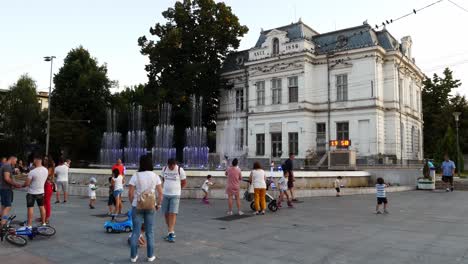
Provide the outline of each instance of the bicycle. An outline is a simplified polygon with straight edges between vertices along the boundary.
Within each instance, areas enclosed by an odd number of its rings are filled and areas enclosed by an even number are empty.
[[[12,220],[17,217],[14,215],[12,216],[11,216],[7,219],[7,223],[1,228],[0,233],[0,239],[3,243],[4,238],[10,243],[17,246],[22,247],[26,246],[27,244],[27,240],[16,232],[16,230],[14,227],[10,227]]]
[[[16,230],[16,234],[20,236],[28,237],[31,240],[35,239],[33,238],[39,235],[40,236],[50,237],[56,234],[56,229],[50,226],[39,226],[30,228],[25,226],[24,226],[17,229]]]

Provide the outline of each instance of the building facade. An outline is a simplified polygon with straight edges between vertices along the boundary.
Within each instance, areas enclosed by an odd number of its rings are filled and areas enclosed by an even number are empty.
[[[411,37],[405,37],[398,41],[385,29],[378,32],[365,23],[361,26],[320,34],[300,21],[293,24],[261,32],[257,42],[253,48],[231,54],[226,60],[223,69],[223,77],[231,84],[229,89],[222,89],[217,131],[217,150],[223,156],[223,142],[229,141],[225,135],[233,136],[226,129],[234,117],[240,125],[235,128],[236,141],[249,160],[278,160],[287,158],[288,153],[294,153],[299,161],[323,154],[329,149],[329,140],[351,140],[350,149],[355,150],[360,164],[389,163],[404,164],[421,160],[423,156],[421,88],[424,76],[411,55],[412,43]]]

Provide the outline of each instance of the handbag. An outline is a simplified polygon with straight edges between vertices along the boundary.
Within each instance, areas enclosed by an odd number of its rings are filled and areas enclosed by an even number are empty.
[[[156,198],[155,191],[154,193],[151,189],[147,190],[149,189],[142,191],[141,193],[137,195],[137,209],[142,210],[155,210]],[[136,174],[137,180],[137,184],[141,185],[139,173]]]

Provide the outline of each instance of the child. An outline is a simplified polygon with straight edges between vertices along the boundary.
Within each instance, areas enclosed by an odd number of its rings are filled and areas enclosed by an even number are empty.
[[[108,181],[109,183],[109,193],[108,202],[108,206],[109,212],[108,210],[108,215],[112,215],[114,210],[114,206],[116,205],[115,197],[113,195],[113,191],[114,189],[112,185],[112,177],[109,177]]]
[[[377,179],[376,190],[377,201],[376,210],[376,214],[380,214],[382,213],[379,209],[381,204],[383,203],[384,211],[385,214],[388,214],[387,207],[388,202],[385,189],[387,186],[384,182],[383,178],[379,178]]]
[[[115,200],[115,207],[114,214],[121,214],[122,208],[121,196],[123,192],[124,184],[123,176],[121,175],[119,170],[117,169],[112,170],[113,178],[111,179],[113,188],[113,196]]]
[[[288,171],[283,171],[283,175],[278,181],[278,185],[280,193],[279,199],[277,204],[280,209],[282,206],[281,204],[283,200],[283,197],[286,196],[287,202],[288,207],[293,208],[293,206],[292,201],[291,201],[287,192],[288,188],[288,179],[289,175]]]
[[[94,204],[96,200],[96,188],[97,190],[96,183],[96,179],[93,177],[92,177],[88,186],[88,192],[90,200],[89,203],[89,208],[91,209],[95,209]]]
[[[203,196],[202,202],[206,204],[209,204],[208,198],[209,186],[212,186],[214,184],[211,180],[212,175],[208,175],[206,180],[204,182],[201,188],[202,189],[204,193],[204,198]]]
[[[340,189],[341,185],[340,182],[342,178],[341,176],[338,176],[334,182],[334,187],[336,191],[336,197],[340,197],[341,196],[340,193]]]

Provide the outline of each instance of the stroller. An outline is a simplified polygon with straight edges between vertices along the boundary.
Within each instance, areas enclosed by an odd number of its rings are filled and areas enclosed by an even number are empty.
[[[267,205],[268,209],[273,212],[276,212],[278,209],[277,201],[276,200],[273,196],[266,192],[265,198]],[[250,185],[247,189],[244,194],[244,198],[246,201],[251,202],[250,206],[253,211],[255,211],[254,194],[250,192],[249,192],[251,184],[249,180],[245,179],[242,180]],[[270,186],[274,191],[275,187],[274,183],[271,179],[267,179],[266,184],[267,188],[267,192],[270,189]]]

